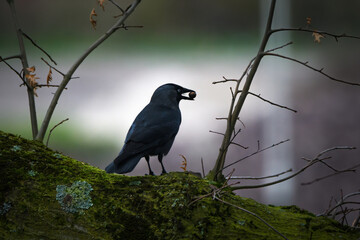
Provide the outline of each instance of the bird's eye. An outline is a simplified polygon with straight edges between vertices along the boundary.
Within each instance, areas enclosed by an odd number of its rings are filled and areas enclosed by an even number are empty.
[[[181,89],[177,89],[177,92],[180,93],[181,93]]]

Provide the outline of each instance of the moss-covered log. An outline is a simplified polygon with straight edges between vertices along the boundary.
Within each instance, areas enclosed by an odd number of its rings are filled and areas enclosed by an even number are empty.
[[[104,171],[75,160],[46,148],[43,144],[6,133],[0,131],[0,239],[7,239],[283,239],[255,217],[233,207],[214,200],[210,197],[204,198],[188,206],[192,200],[211,191],[210,182],[187,173],[171,173],[161,176],[147,176],[131,177],[114,174],[106,174]],[[260,204],[251,199],[239,197],[229,192],[220,196],[227,201],[256,213],[289,239],[358,239],[360,234],[333,221],[324,217],[317,217],[294,206],[286,207],[277,207]]]

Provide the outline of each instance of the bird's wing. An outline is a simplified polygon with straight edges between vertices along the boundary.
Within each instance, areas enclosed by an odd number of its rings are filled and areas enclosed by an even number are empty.
[[[181,115],[179,109],[165,108],[160,106],[154,105],[149,104],[142,110],[136,118],[128,132],[125,142],[125,144],[119,155],[120,156],[119,161],[123,161],[121,159],[126,159],[132,156],[151,151],[151,149],[157,148],[162,146],[173,140],[177,133],[181,122]]]

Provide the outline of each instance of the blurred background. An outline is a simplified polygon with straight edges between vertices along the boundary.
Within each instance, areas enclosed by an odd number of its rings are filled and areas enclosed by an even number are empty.
[[[115,158],[120,150],[128,130],[135,117],[149,101],[154,90],[162,84],[170,82],[198,91],[196,101],[184,101],[180,103],[183,118],[181,127],[170,152],[164,161],[167,171],[181,171],[182,154],[187,158],[189,171],[201,172],[201,157],[204,161],[205,173],[212,169],[223,137],[208,131],[224,132],[225,121],[216,120],[217,116],[226,118],[231,98],[230,87],[235,85],[229,83],[212,85],[212,82],[228,78],[239,78],[251,59],[256,55],[261,39],[270,1],[217,1],[213,0],[183,1],[159,0],[155,1],[143,1],[128,20],[126,25],[141,25],[145,27],[118,31],[87,58],[73,75],[81,78],[71,80],[59,101],[49,128],[66,118],[71,119],[54,130],[49,142],[49,147],[102,169]],[[290,169],[297,170],[307,163],[301,157],[313,158],[321,151],[336,146],[354,146],[360,149],[360,88],[333,82],[323,76],[300,65],[281,59],[268,57],[263,60],[256,74],[251,91],[279,104],[296,109],[297,114],[271,105],[249,95],[240,116],[244,125],[238,125],[243,129],[235,141],[249,148],[245,150],[233,145],[229,151],[227,161],[230,163],[257,150],[259,144],[262,149],[287,138],[291,140],[226,169],[225,174],[235,168],[235,176],[263,176],[275,174]],[[105,12],[94,1],[55,1],[35,0],[31,1],[15,1],[20,24],[24,32],[29,35],[57,61],[57,68],[65,73],[81,54],[117,20],[112,17],[119,14],[117,9],[105,0]],[[305,186],[300,184],[332,173],[331,169],[319,165],[311,168],[292,180],[264,189],[245,190],[237,192],[241,196],[250,197],[267,204],[297,205],[318,214],[328,208],[331,197],[339,198],[341,189],[345,194],[359,190],[360,173],[348,172]],[[349,81],[360,82],[360,40],[342,38],[337,42],[331,37],[322,38],[321,43],[315,43],[311,33],[275,33],[268,46],[268,50],[293,40],[292,45],[277,52],[309,63],[334,77]],[[339,34],[344,33],[360,36],[360,2],[356,0],[342,1],[278,0],[274,22],[274,27],[306,27],[306,17],[312,17],[312,26],[317,29]],[[0,62],[0,129],[31,139],[31,132],[26,89],[20,86],[21,80],[4,64]],[[4,57],[14,55],[19,52],[10,12],[6,1],[0,1],[0,55]],[[29,42],[25,40],[29,66],[35,66],[40,83],[45,83],[49,69],[39,58],[45,56]],[[331,154],[330,164],[340,170],[348,168],[358,163],[360,153],[359,149],[351,151],[342,150]],[[39,96],[36,100],[39,125],[51,100],[54,88],[42,88],[37,91]],[[143,175],[148,172],[146,162],[142,160],[130,175]],[[89,21],[89,14],[94,7],[97,13],[97,29],[93,30]],[[150,161],[156,173],[161,173],[160,165],[155,157]],[[58,84],[62,76],[53,71],[53,84]],[[8,60],[20,72],[21,66],[18,60]],[[260,184],[264,181],[244,181],[240,184]],[[117,1],[124,9],[131,1]]]

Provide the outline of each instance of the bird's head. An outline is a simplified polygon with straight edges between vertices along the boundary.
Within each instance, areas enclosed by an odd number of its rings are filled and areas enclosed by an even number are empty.
[[[170,83],[161,86],[156,89],[151,99],[151,102],[163,104],[168,104],[166,103],[173,104],[178,104],[182,99],[187,100],[192,100],[196,97],[196,93],[195,91],[190,89],[184,88],[178,85]],[[186,95],[184,94],[189,93]]]

